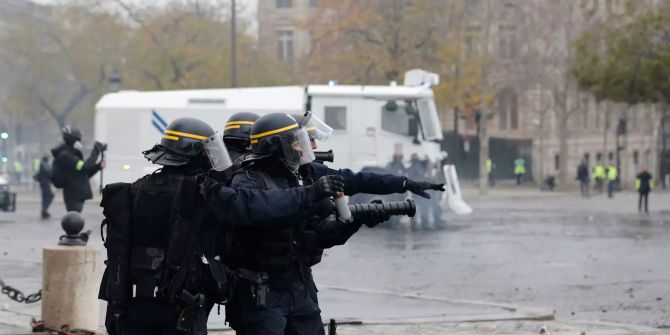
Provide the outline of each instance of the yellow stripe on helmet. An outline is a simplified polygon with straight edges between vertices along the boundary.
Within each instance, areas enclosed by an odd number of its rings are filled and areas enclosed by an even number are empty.
[[[208,138],[209,137],[193,134],[187,133],[171,130],[167,129],[169,130],[165,130],[165,133],[168,134],[177,135],[189,138],[200,140],[204,140]]]
[[[252,121],[231,121],[226,124],[226,126],[235,125],[252,125],[255,123]]]
[[[242,126],[238,125],[230,125],[232,126],[228,126],[223,129],[225,130],[234,129],[238,129]]]
[[[163,138],[171,140],[177,141],[180,139],[177,136],[165,135],[164,134]]]
[[[253,135],[249,138],[254,139],[258,139],[267,136],[283,132],[291,129],[298,128],[298,124],[293,124],[288,126],[281,128],[265,132],[260,134]]]
[[[251,144],[255,144],[259,142],[259,140],[257,139],[253,140],[250,141]]]

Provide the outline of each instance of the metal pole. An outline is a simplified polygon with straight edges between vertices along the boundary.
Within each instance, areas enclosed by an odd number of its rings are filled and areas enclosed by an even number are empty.
[[[237,85],[236,47],[236,0],[231,0],[231,12],[232,10],[231,17],[231,87],[235,88]]]

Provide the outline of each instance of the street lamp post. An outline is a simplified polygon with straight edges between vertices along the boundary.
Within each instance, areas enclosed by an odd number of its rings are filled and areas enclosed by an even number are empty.
[[[236,37],[236,0],[231,0],[231,32],[231,87],[233,88],[237,87],[237,67],[236,52],[237,54],[236,47],[237,42]]]

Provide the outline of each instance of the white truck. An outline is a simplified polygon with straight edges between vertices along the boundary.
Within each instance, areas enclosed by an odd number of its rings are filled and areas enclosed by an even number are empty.
[[[322,85],[221,89],[141,92],[137,91],[124,91],[104,95],[96,105],[95,124],[95,139],[108,144],[106,155],[107,166],[104,176],[104,183],[133,181],[157,168],[144,158],[141,152],[150,148],[159,141],[165,128],[172,120],[182,117],[192,117],[201,119],[221,131],[230,115],[239,112],[252,112],[261,115],[275,112],[292,113],[302,113],[309,110],[334,129],[330,141],[319,144],[319,150],[334,150],[335,159],[331,166],[338,168],[346,167],[356,171],[371,167],[385,167],[395,152],[400,151],[407,160],[414,153],[429,157],[432,161],[440,161],[444,156],[439,143],[442,139],[442,132],[430,84],[437,84],[437,76],[420,70],[412,70],[406,76],[405,85],[376,86]]]

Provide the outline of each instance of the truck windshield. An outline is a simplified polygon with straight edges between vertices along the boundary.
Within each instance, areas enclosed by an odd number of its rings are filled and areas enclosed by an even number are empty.
[[[418,110],[424,137],[427,140],[442,140],[443,138],[441,129],[441,125],[438,117],[436,108],[435,103],[432,99],[422,99],[418,101]]]
[[[409,114],[406,103],[402,101],[387,101],[382,106],[382,116],[381,120],[383,130],[396,134],[407,136],[413,136],[414,131],[411,128],[410,119],[414,118],[414,116]]]

